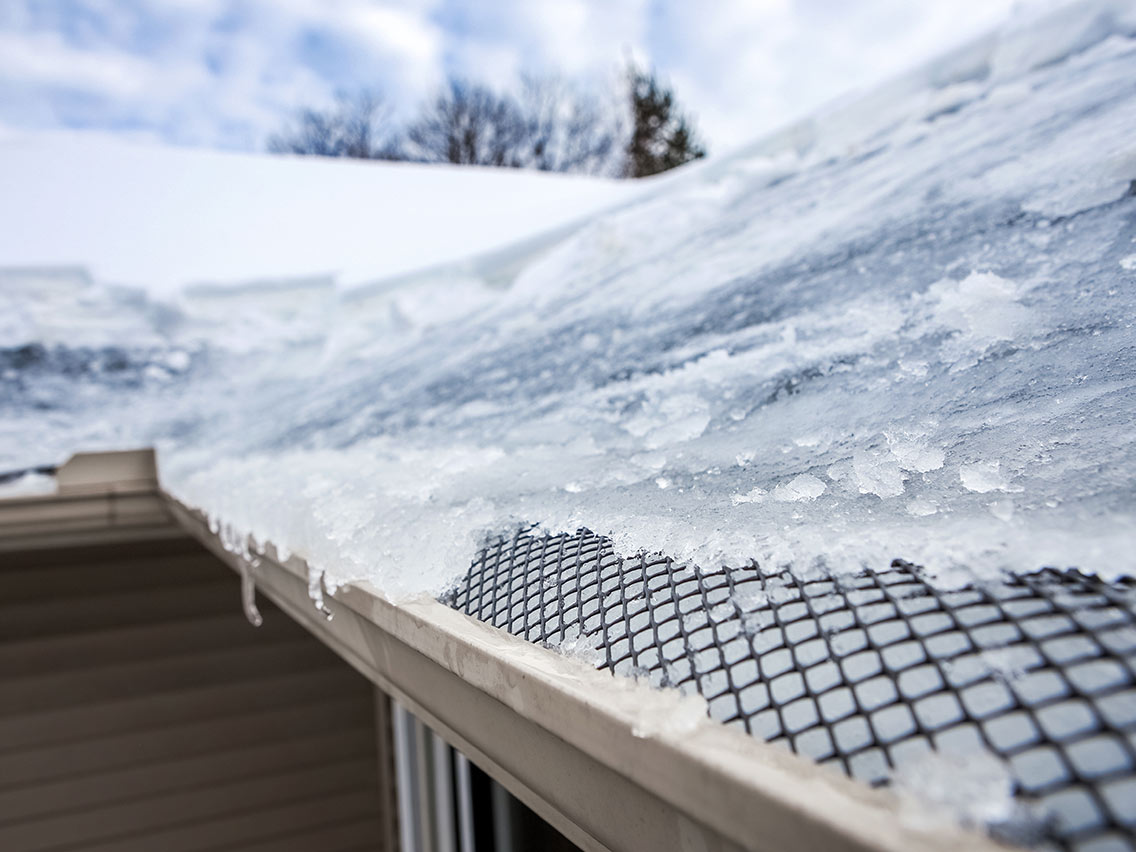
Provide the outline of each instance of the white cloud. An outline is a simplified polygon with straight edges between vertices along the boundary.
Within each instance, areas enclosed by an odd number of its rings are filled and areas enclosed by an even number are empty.
[[[440,43],[440,33],[420,17],[404,10],[378,7],[355,3],[344,17],[349,29],[364,35],[371,44],[383,52],[401,55],[410,63],[433,63],[438,59]]]
[[[135,57],[113,51],[88,51],[71,48],[55,33],[35,33],[25,36],[0,32],[0,77],[12,85],[61,87],[119,98],[134,97],[141,91],[149,71],[147,63]]]
[[[12,126],[74,125],[151,130],[174,142],[256,148],[296,107],[329,99],[337,88],[382,85],[405,113],[452,71],[502,85],[523,71],[553,69],[610,81],[629,52],[652,62],[674,83],[680,100],[697,117],[705,135],[717,151],[738,144],[816,106],[850,87],[862,87],[931,56],[1004,18],[1014,0],[858,0],[718,0],[700,5],[679,0],[477,0],[400,0],[386,3],[375,0],[139,0],[135,2],[10,0],[0,7],[0,121]]]
[[[860,0],[854,4],[835,0],[720,0],[709,4],[674,3],[663,7],[652,36],[671,45],[667,70],[683,102],[695,107],[707,136],[721,148],[744,143],[764,132],[806,113],[842,93],[867,86],[898,73],[992,27],[1007,15],[1015,0],[962,0],[912,3],[908,0]]]

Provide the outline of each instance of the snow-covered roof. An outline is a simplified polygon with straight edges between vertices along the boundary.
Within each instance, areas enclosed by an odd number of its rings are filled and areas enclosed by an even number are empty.
[[[324,277],[349,287],[464,258],[567,224],[629,195],[635,189],[626,182],[512,170],[242,154],[135,143],[96,133],[0,131],[0,185],[5,189],[0,211],[0,265],[19,267],[78,265],[102,282],[142,287],[151,292],[168,293],[186,284],[233,284]]]
[[[94,273],[8,271],[3,278],[3,467],[54,460],[80,449],[156,443],[167,488],[218,521],[303,555],[335,584],[365,577],[392,594],[441,590],[466,567],[486,534],[533,522],[557,532],[585,527],[610,538],[621,552],[660,551],[712,571],[750,561],[838,572],[905,557],[946,579],[1058,564],[1114,575],[1134,570],[1136,453],[1130,432],[1135,384],[1133,180],[1136,176],[1136,23],[1130,5],[1094,2],[985,40],[854,104],[843,104],[740,152],[663,179],[575,227],[564,223],[625,190],[578,179],[201,155],[145,153],[109,180],[67,162],[86,156],[80,139],[6,151],[2,162],[38,162],[0,202],[6,224],[28,218],[26,254],[4,233],[0,263],[82,263]],[[350,229],[335,236],[304,211],[321,256],[376,256],[376,231],[406,225],[408,241],[461,227],[484,229],[494,210],[532,226],[520,246],[344,293],[307,254],[291,201],[320,197],[325,210],[350,208]],[[105,281],[218,277],[193,258],[251,239],[268,254],[240,253],[241,277],[310,276],[287,286],[185,291],[173,303],[107,287]],[[189,229],[185,241],[148,239],[146,202],[163,180]],[[439,192],[418,214],[393,190],[418,176]],[[571,200],[572,216],[539,218]],[[456,220],[439,197],[466,203]]]

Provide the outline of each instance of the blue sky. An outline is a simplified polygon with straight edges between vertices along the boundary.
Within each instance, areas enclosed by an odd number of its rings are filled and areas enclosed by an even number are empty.
[[[1012,0],[546,0],[81,0],[4,0],[0,5],[0,128],[89,128],[178,144],[255,150],[298,106],[328,102],[336,90],[369,87],[383,90],[397,111],[407,114],[451,72],[506,85],[522,72],[557,70],[609,89],[627,53],[656,66],[670,80],[715,150],[736,146],[848,90],[876,82],[998,24],[1010,13]]]

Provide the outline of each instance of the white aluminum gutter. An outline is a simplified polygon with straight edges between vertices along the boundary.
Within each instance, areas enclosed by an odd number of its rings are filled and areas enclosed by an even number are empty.
[[[326,600],[334,618],[328,621],[307,598],[307,565],[296,556],[281,561],[270,544],[255,565],[241,565],[242,559],[226,550],[203,516],[162,491],[156,479],[135,479],[149,456],[77,456],[59,471],[59,495],[0,502],[0,553],[33,528],[92,535],[96,514],[110,531],[124,532],[123,498],[133,499],[130,519],[148,518],[153,535],[172,528],[187,531],[234,569],[251,571],[259,590],[383,690],[394,697],[572,841],[586,850],[706,850],[927,850],[995,850],[1005,847],[887,791],[877,790],[691,711],[691,699],[602,671],[516,637],[427,598],[394,603],[367,582],[347,587]],[[69,482],[82,489],[84,513],[76,513],[78,497]],[[76,469],[89,471],[81,483],[72,475]],[[91,503],[101,486],[102,509]]]

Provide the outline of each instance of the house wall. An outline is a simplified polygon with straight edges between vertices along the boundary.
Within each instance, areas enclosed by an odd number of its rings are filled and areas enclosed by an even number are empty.
[[[263,627],[252,628],[241,613],[238,579],[220,561],[186,537],[167,537],[143,542],[0,551],[0,848],[9,852],[44,850],[284,850],[381,849],[382,812],[378,775],[375,692],[369,683],[290,618],[262,599]]]

